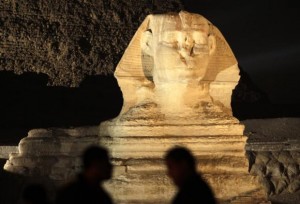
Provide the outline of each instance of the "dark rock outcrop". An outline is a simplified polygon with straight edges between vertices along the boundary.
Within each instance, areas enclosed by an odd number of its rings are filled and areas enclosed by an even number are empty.
[[[43,73],[49,76],[48,85],[59,85],[75,87],[78,86],[85,76],[99,74],[112,74],[118,62],[134,33],[140,24],[148,14],[153,13],[176,11],[183,9],[182,3],[178,0],[169,0],[165,1],[153,0],[125,0],[95,1],[79,0],[73,1],[61,0],[63,1],[53,0],[40,1],[28,0],[15,1],[7,0],[0,3],[0,70],[8,70],[13,71],[18,74],[25,72],[29,72]]]

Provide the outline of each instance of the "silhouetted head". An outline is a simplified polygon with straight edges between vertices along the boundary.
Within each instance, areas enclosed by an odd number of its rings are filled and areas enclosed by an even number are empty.
[[[175,147],[171,149],[170,149],[165,156],[165,160],[167,167],[168,172],[168,176],[172,179],[175,185],[179,187],[183,185],[189,177],[195,174],[196,174],[196,162],[194,157],[190,151],[187,148],[183,147]]]
[[[98,146],[91,146],[84,151],[83,158],[84,174],[85,178],[89,180],[91,182],[95,182],[95,183],[110,179],[112,175],[112,165],[109,158],[108,150],[102,147]]]
[[[32,185],[28,185],[23,191],[22,196],[22,200],[24,204],[46,204],[47,202],[47,197],[46,192],[43,186],[39,184],[30,184]]]

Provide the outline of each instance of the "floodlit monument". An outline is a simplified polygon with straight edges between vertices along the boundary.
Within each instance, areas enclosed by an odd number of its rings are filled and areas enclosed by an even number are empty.
[[[264,200],[264,195],[255,177],[248,174],[248,164],[244,150],[246,138],[243,134],[244,127],[232,114],[230,105],[232,91],[239,81],[239,71],[235,57],[220,31],[207,20],[203,16],[182,11],[178,14],[149,15],[139,28],[125,52],[116,69],[115,74],[123,94],[124,102],[121,112],[117,118],[101,123],[100,128],[100,144],[108,146],[115,161],[116,167],[114,179],[106,186],[113,192],[115,199],[123,203],[168,203],[174,192],[172,185],[166,175],[164,164],[162,158],[167,149],[175,145],[182,145],[191,149],[199,161],[199,169],[212,187],[219,202],[252,203]]]
[[[113,196],[117,203],[168,203],[176,190],[167,176],[163,157],[167,150],[176,145],[181,145],[189,148],[198,159],[198,167],[204,178],[211,186],[220,203],[241,203],[245,204],[261,203],[265,202],[265,195],[257,181],[257,177],[248,174],[248,162],[245,156],[245,149],[246,138],[243,134],[244,127],[237,119],[233,117],[230,104],[232,92],[239,80],[239,71],[235,57],[220,31],[201,15],[183,12],[177,13],[150,15],[146,18],[137,31],[116,68],[115,75],[123,94],[124,102],[120,115],[114,119],[101,123],[99,127],[84,127],[64,129],[60,128],[31,130],[19,143],[18,152],[11,154],[4,167],[8,171],[25,175],[46,177],[58,184],[62,183],[74,176],[81,168],[80,155],[87,146],[98,143],[107,147],[111,152],[115,169],[113,178],[106,186]]]

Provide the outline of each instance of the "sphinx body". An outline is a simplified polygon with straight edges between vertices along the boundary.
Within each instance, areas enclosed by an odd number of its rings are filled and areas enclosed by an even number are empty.
[[[231,123],[240,123],[232,117],[230,104],[232,91],[238,82],[239,78],[239,71],[235,57],[220,32],[208,21],[203,16],[184,12],[178,14],[151,15],[145,20],[131,42],[116,69],[115,74],[123,94],[124,102],[122,110],[118,117],[113,120],[101,124],[101,135],[120,136],[128,135],[133,136],[148,135],[147,128],[151,129],[149,136],[153,135],[154,127],[164,126],[164,134],[159,129],[159,134],[174,135],[194,134],[195,130],[185,131],[182,126],[180,132],[178,127],[174,133],[169,133],[167,126],[180,125],[198,125],[202,126],[212,124],[219,125]],[[133,131],[137,130],[143,125],[142,133]]]

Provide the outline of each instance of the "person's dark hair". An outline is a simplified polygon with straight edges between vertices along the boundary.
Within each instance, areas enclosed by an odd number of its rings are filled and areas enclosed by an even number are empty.
[[[167,152],[165,156],[165,160],[171,160],[175,162],[186,162],[186,163],[190,168],[194,170],[196,167],[196,163],[195,159],[190,150],[184,147],[183,147],[178,146],[171,149]]]
[[[90,166],[93,162],[98,161],[98,162],[107,161],[109,158],[108,154],[108,150],[106,148],[98,146],[90,146],[84,151],[83,156],[83,164],[84,168],[86,168]]]
[[[22,193],[22,197],[23,201],[29,202],[35,204],[43,204],[47,202],[47,197],[45,188],[40,184],[31,184],[27,186],[26,187]]]

